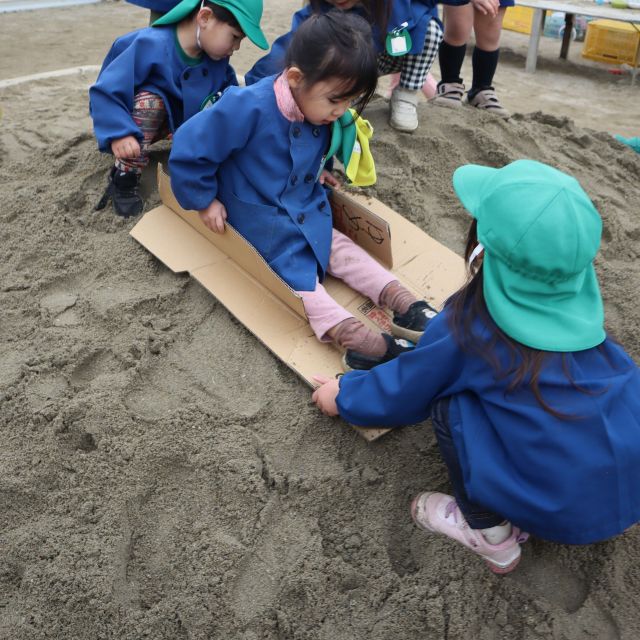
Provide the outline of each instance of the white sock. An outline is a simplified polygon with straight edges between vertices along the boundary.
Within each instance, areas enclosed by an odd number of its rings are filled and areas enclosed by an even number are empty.
[[[480,532],[485,539],[489,544],[496,545],[503,542],[511,535],[512,529],[511,522],[506,521],[500,525],[480,530]]]

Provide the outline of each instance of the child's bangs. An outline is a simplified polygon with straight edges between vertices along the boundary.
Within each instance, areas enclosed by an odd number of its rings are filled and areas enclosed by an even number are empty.
[[[331,49],[318,70],[317,77],[325,79],[332,77],[340,80],[337,89],[338,93],[333,97],[340,99],[351,97],[358,98],[365,98],[365,104],[370,100],[376,88],[378,79],[377,64],[374,56],[360,56],[355,51],[353,56],[346,56],[335,49]]]

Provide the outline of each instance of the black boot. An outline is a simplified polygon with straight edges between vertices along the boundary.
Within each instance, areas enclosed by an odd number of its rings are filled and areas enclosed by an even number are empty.
[[[105,208],[109,200],[112,200],[114,210],[117,215],[127,218],[141,213],[144,206],[144,202],[139,193],[140,174],[133,172],[124,172],[119,170],[114,166],[110,172],[108,185],[103,195],[95,208],[96,211]]]

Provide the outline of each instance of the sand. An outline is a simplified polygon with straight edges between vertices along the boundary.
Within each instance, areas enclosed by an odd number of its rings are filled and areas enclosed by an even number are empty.
[[[638,526],[616,539],[587,547],[564,546],[533,539],[525,545],[521,567],[505,578],[494,577],[477,558],[450,542],[416,530],[408,515],[409,498],[422,489],[449,490],[447,477],[428,424],[400,430],[370,445],[338,420],[323,417],[309,402],[309,389],[188,276],[174,275],[127,235],[135,221],[123,221],[108,211],[93,213],[111,161],[97,152],[87,111],[87,89],[95,73],[19,84],[0,90],[3,118],[0,133],[0,228],[3,258],[0,264],[0,638],[8,640],[75,639],[361,639],[635,639],[639,632]],[[387,126],[387,104],[378,97],[370,107],[379,180],[371,192],[456,252],[461,252],[468,219],[453,195],[449,179],[456,166],[472,161],[496,166],[524,156],[548,162],[574,174],[594,199],[604,219],[602,249],[597,261],[609,329],[640,362],[638,294],[640,287],[640,157],[608,135],[615,130],[631,135],[639,88],[587,66],[565,74],[551,61],[538,77],[522,74],[521,39],[499,71],[499,87],[528,86],[529,98],[505,101],[517,114],[506,123],[466,108],[456,112],[420,105],[421,127],[414,135],[399,134]],[[1,16],[0,79],[99,62],[115,34],[144,25],[146,13],[127,4],[106,4]],[[281,32],[298,2],[275,0],[267,3],[267,36]],[[576,96],[572,115],[544,89],[552,76],[559,86],[570,82]],[[575,104],[593,102],[597,86],[600,126]],[[243,73],[257,54],[246,44],[235,65]],[[150,178],[144,182],[148,209],[159,201]],[[166,159],[166,144],[153,153],[154,162]],[[620,92],[629,97],[618,111],[612,106]]]

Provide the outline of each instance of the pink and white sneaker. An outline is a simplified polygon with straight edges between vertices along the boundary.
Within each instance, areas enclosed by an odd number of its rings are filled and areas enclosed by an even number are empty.
[[[425,531],[442,534],[456,540],[483,558],[492,572],[499,574],[505,574],[516,568],[521,556],[520,544],[528,539],[528,534],[520,531],[517,527],[512,527],[511,535],[503,542],[494,545],[487,542],[479,530],[471,529],[459,509],[454,497],[439,492],[424,492],[415,497],[411,504],[411,516],[416,525]]]

